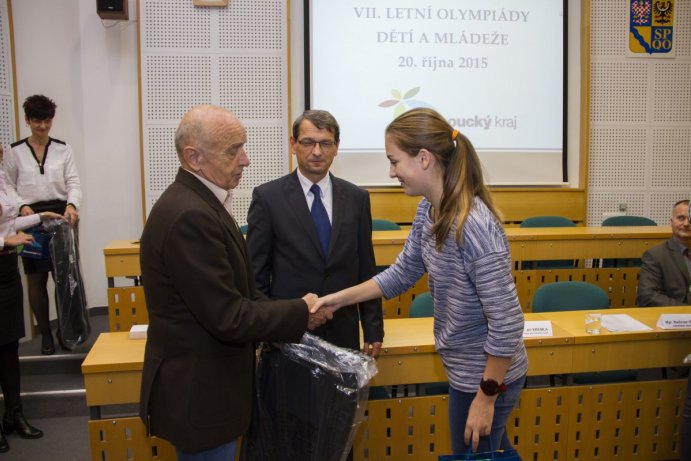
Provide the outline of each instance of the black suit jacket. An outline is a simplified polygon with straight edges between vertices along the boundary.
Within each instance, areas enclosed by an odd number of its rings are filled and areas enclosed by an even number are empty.
[[[232,441],[249,427],[255,363],[254,343],[258,341],[298,341],[307,327],[308,311],[303,300],[270,301],[256,290],[245,242],[236,224],[213,193],[192,174],[180,168],[175,181],[161,196],[151,211],[141,237],[141,269],[149,316],[149,324],[141,386],[140,415],[153,434],[168,440],[176,447],[186,451],[204,450]]]
[[[641,269],[639,275],[637,295],[637,304],[643,307],[681,305],[687,305],[691,304],[689,289],[691,285],[691,279],[683,256],[676,247],[676,243],[671,239],[650,249],[643,254]]]
[[[296,172],[290,174],[255,188],[248,215],[248,243],[257,284],[257,288],[273,298],[281,299],[302,296],[306,293],[313,292],[321,296],[358,284],[371,278],[376,273],[371,233],[371,216],[369,194],[355,185],[331,175],[333,199],[332,229],[328,255],[324,255],[320,245],[315,226]],[[313,332],[336,346],[360,349],[358,320],[361,320],[365,342],[378,342],[383,340],[383,316],[380,299],[353,306],[345,307],[337,311],[331,321]]]

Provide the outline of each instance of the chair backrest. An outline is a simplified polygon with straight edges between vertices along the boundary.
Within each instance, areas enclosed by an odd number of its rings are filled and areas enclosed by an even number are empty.
[[[612,216],[607,218],[602,222],[602,226],[608,227],[609,226],[657,226],[656,222],[646,217],[638,216],[633,216],[628,215],[624,216]]]
[[[428,317],[433,317],[434,311],[433,298],[429,292],[425,292],[417,295],[413,300],[410,306],[409,317],[413,318]]]
[[[576,227],[575,223],[567,218],[560,216],[537,216],[527,218],[521,222],[520,227],[523,228],[550,227]],[[572,260],[550,260],[546,261],[524,261],[520,268],[525,270],[530,269],[566,269],[573,268],[576,264],[576,262]]]
[[[627,216],[613,216],[605,219],[602,223],[602,227],[627,226],[657,226],[656,222],[646,217],[625,215]],[[640,267],[642,263],[640,258],[625,258],[611,259],[602,259],[602,268],[609,268],[634,267]]]
[[[539,312],[564,311],[575,310],[602,309],[608,309],[610,301],[606,292],[598,286],[587,282],[571,281],[565,281],[561,282],[555,282],[542,285],[535,291],[532,303],[532,312]]]
[[[527,218],[521,222],[520,226],[521,228],[542,227],[574,227],[577,225],[575,223],[567,218],[560,216],[536,216]]]
[[[372,231],[395,230],[401,230],[401,226],[394,222],[389,220],[381,219],[372,219]]]

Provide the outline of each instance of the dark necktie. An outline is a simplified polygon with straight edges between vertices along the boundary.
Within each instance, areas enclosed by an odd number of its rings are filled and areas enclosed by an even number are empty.
[[[314,199],[311,208],[311,213],[323,251],[324,256],[326,257],[328,253],[328,248],[330,239],[331,227],[327,212],[321,199],[321,189],[317,184],[313,184],[310,189],[314,196]]]
[[[687,248],[686,248],[683,253],[686,258],[691,261],[691,249]]]

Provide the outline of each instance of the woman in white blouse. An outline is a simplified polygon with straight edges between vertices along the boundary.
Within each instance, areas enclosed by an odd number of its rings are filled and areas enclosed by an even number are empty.
[[[78,175],[70,145],[49,136],[55,114],[56,104],[49,98],[42,95],[34,95],[27,98],[23,105],[26,122],[32,132],[30,136],[12,144],[4,162],[8,189],[12,189],[18,196],[20,207],[19,212],[21,216],[27,216],[44,211],[50,211],[62,215],[72,223],[76,223],[82,194]],[[49,255],[47,259],[34,259],[23,257],[24,271],[27,277],[29,301],[42,335],[42,354],[52,355],[55,350],[49,319],[49,300],[47,288],[48,274],[53,272],[53,265]]]
[[[22,217],[17,217],[19,205],[16,193],[6,185],[4,175],[0,170],[0,383],[4,397],[5,410],[0,438],[0,452],[9,451],[9,443],[3,434],[17,432],[22,438],[38,438],[43,435],[42,431],[30,425],[23,415],[20,398],[20,371],[18,355],[18,347],[19,339],[24,336],[23,307],[23,293],[17,260],[16,247],[33,243],[34,238],[29,234],[17,233],[17,231],[34,226],[48,219],[61,219],[60,215],[50,212],[43,212]],[[0,162],[2,162],[3,150],[0,145]]]

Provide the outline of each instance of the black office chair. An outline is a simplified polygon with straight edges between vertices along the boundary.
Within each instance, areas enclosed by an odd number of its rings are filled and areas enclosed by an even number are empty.
[[[527,218],[521,222],[520,227],[525,228],[554,227],[576,227],[575,223],[567,218],[560,216],[536,216]],[[557,269],[572,268],[576,266],[576,261],[570,260],[548,260],[544,261],[524,261],[521,266],[522,270],[537,269]]]

